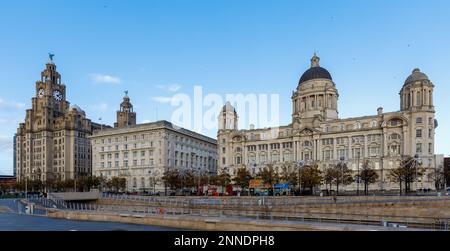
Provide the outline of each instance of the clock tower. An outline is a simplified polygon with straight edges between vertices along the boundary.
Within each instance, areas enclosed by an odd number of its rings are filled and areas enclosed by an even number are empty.
[[[41,73],[41,79],[36,82],[36,107],[46,107],[49,109],[53,110],[53,116],[57,117],[61,116],[69,107],[69,102],[66,101],[66,87],[61,81],[61,76],[56,70],[56,66],[52,59],[50,59],[45,68]],[[46,108],[41,110],[45,112]]]
[[[48,181],[59,181],[75,179],[81,176],[91,175],[91,149],[88,137],[92,132],[92,124],[82,109],[75,105],[71,106],[66,99],[66,86],[61,81],[61,76],[56,70],[56,66],[53,60],[53,55],[50,54],[50,58],[41,74],[41,78],[35,84],[35,94],[32,98],[32,108],[26,110],[25,121],[18,126],[16,141],[16,164],[18,181],[29,180],[39,180],[44,183]]]

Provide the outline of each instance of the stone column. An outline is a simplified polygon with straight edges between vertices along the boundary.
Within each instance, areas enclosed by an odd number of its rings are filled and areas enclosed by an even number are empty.
[[[351,147],[351,136],[349,136],[347,137],[348,141],[348,145],[347,154],[348,159],[350,159]],[[354,158],[354,156],[351,157]]]
[[[367,139],[367,135],[364,135],[364,157],[369,157],[368,148]]]
[[[336,142],[336,138],[333,138],[333,160],[337,160],[337,151]]]

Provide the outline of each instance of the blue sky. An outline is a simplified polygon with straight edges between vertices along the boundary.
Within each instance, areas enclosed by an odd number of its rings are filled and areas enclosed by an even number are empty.
[[[112,124],[124,90],[128,90],[136,111],[139,122],[170,118],[176,107],[159,102],[180,92],[192,95],[194,85],[202,86],[203,92],[224,95],[228,93],[278,93],[280,97],[281,124],[289,124],[291,117],[291,93],[297,86],[299,77],[310,65],[309,60],[315,50],[321,58],[321,65],[330,71],[340,93],[339,110],[341,118],[375,114],[378,107],[382,106],[386,112],[399,110],[399,90],[414,67],[418,67],[429,76],[435,85],[434,99],[439,123],[436,140],[436,152],[449,154],[450,119],[446,110],[450,105],[450,99],[444,96],[450,92],[448,83],[450,76],[450,1],[370,0],[288,1],[267,1],[263,0],[227,1],[87,1],[19,1],[0,1],[0,130],[0,174],[12,174],[12,137],[19,122],[25,118],[25,109],[31,108],[31,97],[35,95],[34,85],[46,63],[48,52],[56,53],[55,61],[67,87],[67,97],[71,104],[77,104],[86,111],[88,117],[95,121],[102,117],[104,123]],[[209,130],[205,134],[215,137],[217,131]]]

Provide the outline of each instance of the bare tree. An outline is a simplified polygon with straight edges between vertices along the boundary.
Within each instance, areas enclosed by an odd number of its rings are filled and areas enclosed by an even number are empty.
[[[377,173],[372,167],[370,160],[369,161],[368,159],[363,162],[363,165],[359,175],[356,175],[357,179],[361,180],[364,184],[364,194],[367,195],[368,195],[368,191],[369,185],[375,183],[379,177]]]
[[[421,163],[417,161],[414,157],[408,156],[404,156],[400,164],[397,168],[391,170],[389,175],[393,181],[399,183],[400,190],[400,194],[402,194],[402,184],[404,184],[404,190],[406,195],[411,189],[411,184],[416,181],[419,176],[423,175],[424,171],[422,167],[421,168]]]
[[[348,185],[352,183],[354,179],[353,180],[352,172],[348,167],[346,163],[342,162],[340,162],[334,166],[334,171],[332,172],[333,176],[333,181],[336,186],[336,194],[339,195],[339,186],[340,184],[344,185]]]

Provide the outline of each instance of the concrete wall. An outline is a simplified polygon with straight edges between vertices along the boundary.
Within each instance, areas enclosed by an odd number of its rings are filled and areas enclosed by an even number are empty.
[[[375,226],[369,226],[329,225],[313,224],[301,222],[262,221],[239,219],[240,220],[212,218],[208,219],[197,217],[188,217],[168,216],[152,217],[140,215],[105,213],[92,213],[68,211],[53,211],[48,214],[49,217],[73,220],[100,221],[128,223],[169,227],[181,229],[216,231],[366,231],[370,229],[381,229]]]

